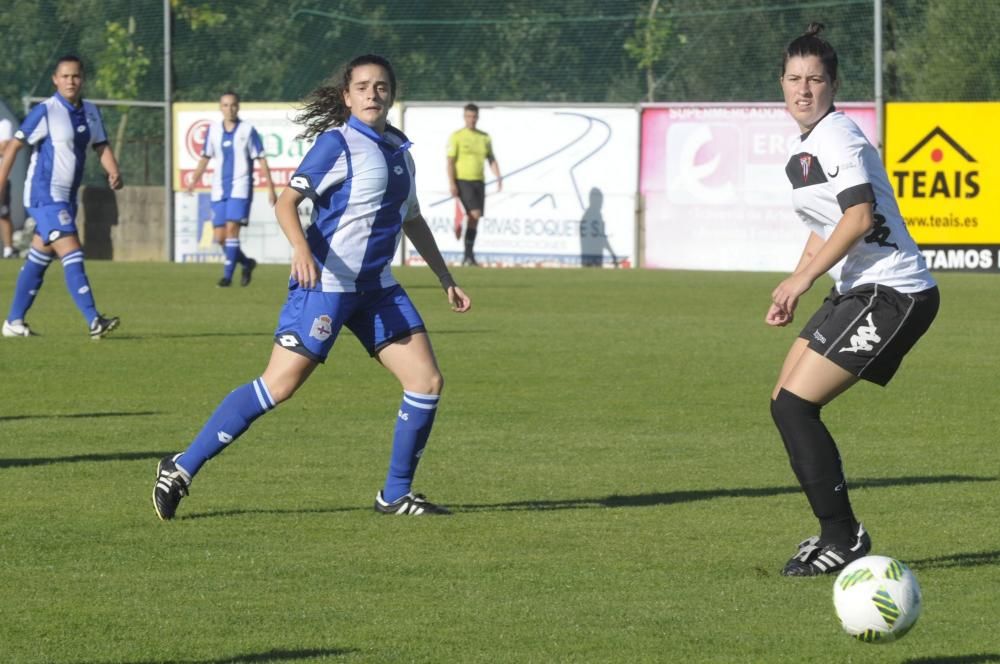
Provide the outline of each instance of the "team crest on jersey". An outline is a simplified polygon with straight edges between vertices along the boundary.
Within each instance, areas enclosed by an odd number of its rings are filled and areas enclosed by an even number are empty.
[[[78,125],[77,128],[77,132],[82,134],[83,133],[87,130],[87,126],[85,125]]]
[[[72,219],[68,211],[62,208],[58,213],[58,219],[61,225],[69,225],[72,223]]]
[[[229,147],[234,143],[230,140],[226,140],[222,142],[223,147]]]
[[[812,155],[805,154],[799,156],[799,161],[802,172],[803,181],[808,181],[809,172],[811,165]]]
[[[330,316],[324,314],[314,319],[310,332],[310,336],[318,340],[323,341],[327,340],[332,334],[332,320]]]

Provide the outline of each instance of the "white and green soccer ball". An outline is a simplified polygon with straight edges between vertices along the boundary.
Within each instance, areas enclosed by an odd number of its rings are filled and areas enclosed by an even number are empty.
[[[916,577],[906,565],[899,561],[885,556],[871,555],[859,559],[845,566],[834,583],[833,598],[835,609],[845,631],[860,641],[868,643],[887,643],[901,638],[914,626],[921,612],[921,591]]]

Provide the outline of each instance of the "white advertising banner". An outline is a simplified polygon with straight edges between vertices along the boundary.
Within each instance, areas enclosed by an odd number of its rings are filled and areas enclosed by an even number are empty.
[[[748,271],[790,271],[795,267],[808,233],[793,211],[790,186],[784,171],[788,156],[788,143],[800,132],[781,104],[684,105],[643,108],[640,188],[645,200],[645,235],[644,266],[658,268]],[[873,104],[837,105],[855,121],[874,144],[877,140],[876,118]]]
[[[478,127],[490,135],[503,180],[502,191],[498,192],[490,168],[486,168],[486,203],[475,246],[478,263],[493,266],[584,266],[635,267],[636,190],[638,171],[638,114],[636,108],[588,107],[482,107]],[[460,202],[451,197],[446,168],[446,151],[449,135],[463,126],[463,105],[439,106],[406,106],[403,129],[411,141],[417,172],[416,180],[421,209],[447,262],[461,263],[464,243],[456,237],[455,225],[464,215]],[[406,263],[421,263],[419,256],[408,246]]]
[[[216,160],[211,161],[192,195],[186,193],[200,157],[209,125],[221,117],[218,103],[174,103],[174,260],[180,262],[223,262],[222,248],[212,242],[212,219],[210,203],[211,180]],[[286,103],[242,103],[240,109],[240,119],[253,125],[261,136],[269,169],[279,194],[311,146],[311,142],[298,138],[304,128],[292,122],[297,112],[294,105]],[[253,199],[248,224],[240,234],[241,247],[246,254],[261,263],[289,263],[290,248],[278,225],[269,202],[259,163],[255,162]],[[303,225],[308,224],[312,209],[308,198],[298,208]],[[400,114],[397,107],[390,110],[390,122],[398,126]],[[403,257],[401,251],[395,261],[398,265]]]

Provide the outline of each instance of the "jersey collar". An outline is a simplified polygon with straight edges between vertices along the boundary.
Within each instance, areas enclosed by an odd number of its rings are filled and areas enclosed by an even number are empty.
[[[62,96],[59,92],[55,92],[53,96],[64,106],[71,111],[80,111],[83,107],[83,102],[81,97],[79,106],[75,106]]]
[[[371,127],[356,118],[356,117],[352,115],[348,117],[347,124],[351,127],[367,136],[377,142],[384,142],[384,137]]]

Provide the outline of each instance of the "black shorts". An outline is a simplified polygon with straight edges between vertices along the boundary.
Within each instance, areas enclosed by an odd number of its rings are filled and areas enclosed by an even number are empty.
[[[840,295],[833,289],[819,309],[806,324],[798,337],[809,340],[808,347],[856,376],[882,386],[889,382],[899,367],[902,359],[929,327],[936,316],[939,306],[939,292],[937,287],[915,293],[902,293],[885,285],[865,284]]]
[[[455,180],[459,191],[459,197],[467,214],[475,209],[483,212],[485,201],[485,181]]]

